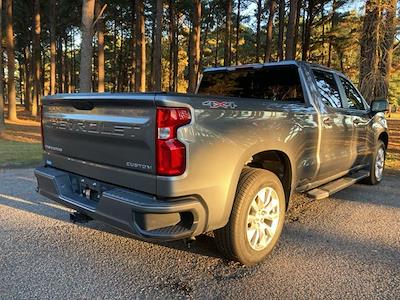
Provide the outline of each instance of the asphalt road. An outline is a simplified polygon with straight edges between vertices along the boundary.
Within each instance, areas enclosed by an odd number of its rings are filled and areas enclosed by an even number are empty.
[[[287,219],[284,231],[278,246],[264,263],[252,268],[244,267],[221,258],[216,249],[211,235],[204,235],[188,250],[182,242],[154,244],[133,239],[104,224],[93,222],[86,226],[70,224],[68,210],[36,194],[32,170],[8,170],[0,172],[0,299],[68,299],[85,298],[89,299],[126,298],[170,299],[181,298],[213,298],[246,299],[277,298],[281,299],[316,298],[322,299],[377,298],[400,299],[400,171],[390,171],[382,184],[376,187],[357,185],[338,193],[332,198],[313,202],[304,197],[297,196]]]

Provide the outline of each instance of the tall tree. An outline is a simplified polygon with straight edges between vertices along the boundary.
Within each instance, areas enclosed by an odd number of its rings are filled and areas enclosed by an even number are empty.
[[[170,76],[169,81],[169,87],[170,91],[177,92],[177,76],[178,72],[177,68],[178,64],[178,56],[177,33],[177,24],[176,11],[175,0],[169,0],[169,7],[170,37],[169,35],[170,41],[169,67]]]
[[[146,88],[146,48],[145,25],[144,4],[144,0],[137,0],[136,18],[137,44],[136,51],[137,49],[136,58],[137,56],[136,63],[136,78],[135,82],[136,86],[136,91],[145,92]]]
[[[3,71],[4,73],[3,64],[3,49],[2,44],[1,42],[0,49],[0,133],[4,130],[5,126],[4,119],[4,87],[3,83],[4,77]],[[2,0],[0,0],[0,41],[2,41]]]
[[[17,121],[16,97],[15,74],[15,44],[14,39],[13,16],[13,0],[6,0],[6,36],[8,67],[8,80],[7,84],[8,88],[8,119],[12,121]]]
[[[154,43],[153,69],[153,75],[154,73],[153,80],[154,78],[153,86],[154,91],[161,91],[161,84],[162,70],[161,66],[162,60],[161,62],[162,39],[162,35],[163,13],[163,0],[156,0],[156,4],[155,11],[156,12],[155,19]]]
[[[235,51],[236,49],[235,56],[235,64],[238,65],[239,63],[239,44],[240,36],[241,12],[241,0],[238,0],[237,8],[236,25],[236,40]]]
[[[313,22],[314,18],[314,7],[315,3],[314,0],[308,0],[307,15],[307,17],[304,25],[304,40],[302,50],[302,60],[307,60],[309,52],[311,35],[312,35]],[[335,4],[333,4],[333,7],[335,7]],[[332,17],[333,19],[333,14]]]
[[[97,31],[98,49],[98,53],[97,57],[98,61],[98,92],[102,94],[105,90],[105,44],[104,31],[105,31],[104,27],[104,22],[102,14],[103,14],[105,8],[104,6],[102,10],[101,1],[99,0],[96,1],[95,10],[97,19],[96,25]]]
[[[136,12],[136,0],[131,0],[130,4],[131,6],[131,72],[130,83],[131,89],[130,87],[131,92],[136,90],[135,86],[136,68]]]
[[[380,48],[380,52],[381,56],[378,68],[380,76],[379,77],[375,95],[376,98],[389,99],[389,83],[390,75],[392,67],[392,63],[394,40],[396,33],[396,16],[397,0],[387,0],[384,9],[383,13],[384,17],[382,24],[382,29],[383,33],[381,36]]]
[[[289,16],[286,35],[286,50],[285,57],[286,55],[286,60],[291,60],[295,59],[296,49],[295,41],[295,37],[297,30],[296,24],[297,26],[297,22],[298,8],[299,0],[290,0],[290,7]]]
[[[50,94],[53,95],[56,93],[56,10],[57,2],[57,0],[50,1],[50,15],[49,19],[50,23]]]
[[[277,45],[278,47],[278,58],[280,61],[284,59],[284,41],[285,15],[285,0],[279,0],[279,22],[278,41]]]
[[[260,56],[261,32],[261,26],[262,8],[262,0],[257,0],[257,14],[256,37],[256,63],[260,62],[259,61]]]
[[[92,86],[92,73],[93,41],[93,24],[94,16],[95,0],[83,0],[82,9],[82,30],[81,53],[80,76],[80,92],[91,92]]]
[[[31,116],[37,116],[37,112],[41,97],[41,50],[40,41],[41,27],[40,4],[40,0],[34,0],[34,12],[33,25],[34,31],[32,49],[33,47],[33,98],[31,104]]]
[[[360,57],[360,90],[366,99],[373,100],[374,96],[378,73],[379,57],[379,38],[380,34],[381,12],[382,8],[380,0],[367,0],[366,5],[361,42]]]
[[[228,66],[231,65],[231,40],[232,20],[232,0],[225,0],[225,11],[226,15],[225,30],[224,52],[224,66]]]
[[[191,36],[191,42],[189,64],[189,86],[188,90],[192,93],[195,92],[197,84],[199,72],[200,56],[200,49],[201,27],[201,9],[202,9],[200,0],[194,0],[193,3],[194,8],[193,17],[193,26]]]
[[[264,58],[264,62],[269,62],[271,57],[272,48],[273,30],[273,22],[275,14],[276,8],[276,1],[274,0],[269,0],[269,16],[267,24],[266,41],[265,53]]]

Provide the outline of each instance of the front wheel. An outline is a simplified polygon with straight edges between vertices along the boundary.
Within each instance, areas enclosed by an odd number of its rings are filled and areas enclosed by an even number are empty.
[[[228,224],[223,228],[216,231],[215,236],[217,246],[222,253],[227,257],[231,259],[236,260],[245,265],[252,265],[261,262],[273,249],[277,243],[283,228],[285,216],[285,196],[283,187],[278,177],[272,172],[260,169],[250,168],[245,168],[242,172],[239,182],[230,218]]]
[[[369,177],[366,178],[366,182],[369,184],[374,185],[378,184],[382,181],[383,177],[384,164],[385,164],[386,149],[385,144],[381,141],[379,140],[374,152],[372,155],[371,159],[370,168],[370,173]]]

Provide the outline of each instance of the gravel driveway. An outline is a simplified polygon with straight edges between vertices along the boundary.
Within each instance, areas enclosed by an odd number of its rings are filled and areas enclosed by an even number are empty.
[[[11,299],[38,298],[42,299],[111,298],[148,298],[152,299],[199,298],[259,299],[264,298],[294,299],[303,298],[390,298],[400,298],[400,171],[388,171],[384,182],[376,187],[357,185],[338,193],[332,198],[313,202],[302,196],[295,196],[279,245],[264,263],[252,268],[247,268],[223,259],[217,252],[211,235],[200,236],[189,250],[182,242],[154,244],[136,240],[101,223],[92,222],[87,225],[74,225],[69,222],[69,210],[62,207],[36,194],[34,177],[31,169],[21,170],[6,170],[0,172],[0,299]]]

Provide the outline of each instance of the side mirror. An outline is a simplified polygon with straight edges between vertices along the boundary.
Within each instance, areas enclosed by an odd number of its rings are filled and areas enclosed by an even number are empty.
[[[373,100],[371,103],[371,112],[375,114],[376,113],[380,112],[384,112],[389,111],[389,103],[387,100],[383,99],[376,99],[378,100]]]

